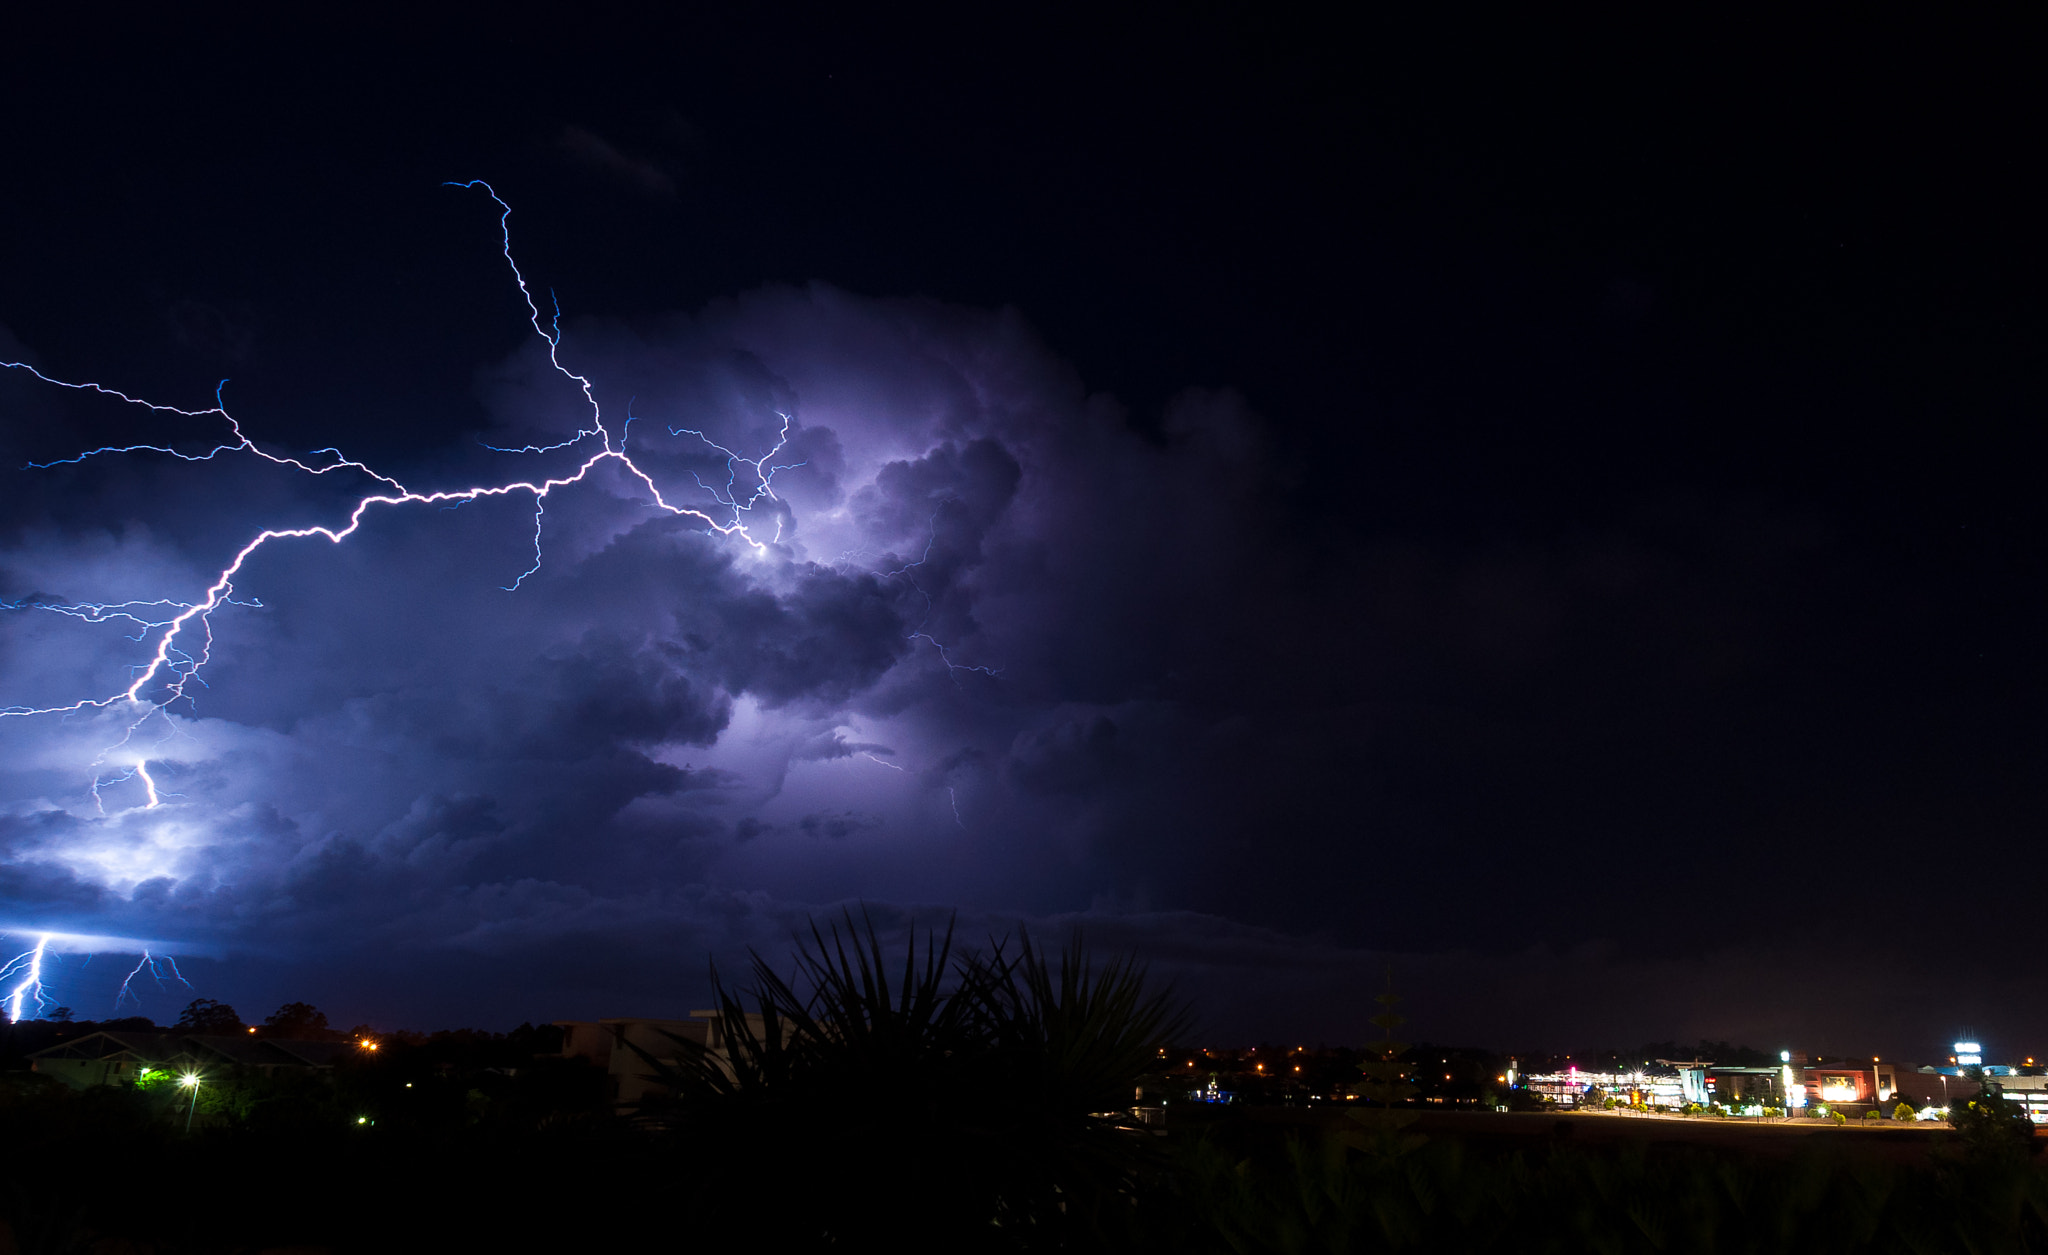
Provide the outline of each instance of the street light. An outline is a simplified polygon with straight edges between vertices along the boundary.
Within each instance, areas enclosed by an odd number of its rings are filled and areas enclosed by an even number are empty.
[[[183,1087],[189,1088],[192,1092],[188,1109],[187,1134],[191,1131],[193,1116],[196,1111],[196,1100],[200,1084],[200,1077],[193,1073],[187,1073],[180,1079],[179,1084]]]

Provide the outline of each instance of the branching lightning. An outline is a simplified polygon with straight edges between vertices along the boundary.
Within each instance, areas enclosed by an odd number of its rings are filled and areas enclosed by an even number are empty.
[[[158,964],[168,965],[173,978],[191,990],[191,985],[178,969],[174,958],[166,954],[154,954],[145,948],[140,961],[121,983],[114,1005],[117,1011],[126,1000],[133,1000],[140,1006],[140,999],[132,991],[131,987],[136,978],[146,972],[155,980],[160,989],[164,987],[164,978]]]
[[[103,789],[132,780],[141,784],[146,810],[179,795],[165,792],[150,769],[164,741],[184,734],[172,711],[194,708],[214,646],[213,615],[225,607],[263,609],[262,600],[235,591],[252,559],[274,543],[320,539],[340,546],[380,510],[425,506],[448,510],[499,498],[532,500],[533,542],[531,562],[501,587],[515,592],[543,568],[549,498],[607,468],[635,482],[653,508],[701,526],[706,534],[735,539],[761,555],[782,541],[785,510],[771,508],[775,533],[764,541],[751,531],[763,502],[777,502],[774,477],[807,464],[786,457],[794,419],[778,410],[781,426],[767,450],[753,457],[722,445],[702,429],[664,424],[670,438],[691,438],[725,465],[725,481],[689,473],[703,500],[672,500],[627,450],[635,415],[631,399],[615,433],[590,379],[563,362],[560,301],[549,291],[546,313],[512,252],[509,205],[486,181],[446,183],[448,187],[482,191],[499,208],[500,251],[529,313],[528,323],[546,347],[550,369],[576,387],[583,414],[563,440],[514,447],[484,446],[504,455],[570,455],[581,459],[560,473],[448,488],[416,489],[331,446],[297,456],[263,447],[246,432],[225,401],[226,379],[216,385],[213,406],[194,410],[156,403],[95,382],[56,379],[24,362],[0,361],[0,365],[57,387],[94,394],[153,413],[226,424],[227,435],[202,451],[183,451],[166,442],[109,445],[48,462],[30,462],[27,469],[44,470],[117,454],[156,453],[189,463],[244,456],[313,477],[353,478],[362,481],[361,494],[333,521],[294,527],[265,527],[240,544],[197,597],[113,602],[0,601],[0,610],[45,611],[92,624],[115,624],[148,652],[121,687],[52,706],[0,706],[0,719],[110,712],[124,729],[94,760],[90,796],[104,816]],[[931,558],[946,500],[934,510],[927,544],[920,558],[878,575],[903,582],[925,599],[925,614],[907,639],[931,645],[956,682],[963,671],[998,677],[999,668],[964,665],[927,629],[936,607],[917,573]],[[17,1014],[27,998],[40,998],[41,945],[0,971],[27,973],[9,997]],[[179,981],[174,962],[146,951],[116,1000],[132,997],[131,983],[145,971],[161,983],[160,960]],[[152,718],[165,729],[153,745],[140,744]],[[906,769],[868,753],[868,759],[900,772]],[[958,799],[948,790],[958,822]]]
[[[231,436],[202,453],[183,452],[163,443],[99,447],[55,462],[29,463],[30,470],[77,464],[106,455],[149,451],[196,463],[239,453],[314,476],[342,473],[362,476],[371,486],[339,524],[266,528],[244,542],[197,599],[108,603],[0,602],[0,609],[49,611],[92,623],[117,622],[135,628],[133,639],[154,645],[123,688],[55,706],[0,706],[0,718],[118,710],[130,717],[121,739],[102,753],[96,769],[129,744],[151,718],[165,716],[177,702],[192,702],[213,646],[212,614],[226,606],[261,607],[260,600],[235,597],[235,582],[253,556],[274,542],[320,538],[337,545],[354,535],[375,510],[422,505],[450,508],[498,497],[530,497],[534,505],[533,563],[504,587],[514,591],[542,568],[546,501],[555,491],[582,483],[608,463],[639,483],[654,508],[701,523],[707,533],[736,538],[760,553],[781,538],[779,516],[775,536],[764,542],[748,531],[748,514],[763,498],[774,499],[773,476],[803,463],[775,463],[788,441],[791,419],[786,415],[773,447],[755,459],[728,450],[697,430],[673,427],[670,434],[694,436],[726,459],[728,477],[723,489],[698,481],[724,519],[696,506],[669,500],[651,475],[629,457],[624,444],[632,416],[614,437],[589,379],[561,362],[560,304],[550,297],[551,313],[546,319],[511,249],[509,205],[487,183],[477,180],[447,185],[484,191],[498,207],[502,252],[528,310],[530,324],[546,345],[551,369],[576,386],[589,413],[572,436],[558,443],[498,451],[534,455],[590,446],[590,453],[567,474],[431,491],[415,490],[332,447],[313,451],[308,460],[266,450],[248,436],[226,405],[222,380],[212,408],[193,410],[151,402],[101,384],[54,379],[25,362],[0,362],[55,386],[98,394],[155,412],[225,421]],[[140,758],[115,777],[97,770],[91,792],[97,804],[103,786],[134,777],[144,782],[148,808],[160,805],[163,796]],[[741,465],[751,470],[757,485],[744,494],[738,485]]]
[[[35,939],[35,945],[0,964],[0,1007],[10,1022],[41,1017],[56,1008],[57,998],[51,992],[48,964],[61,961],[63,953],[85,953],[84,968],[98,952],[133,953],[135,947],[141,950],[141,961],[122,980],[112,1006],[117,1013],[126,1002],[141,1007],[141,998],[134,987],[137,978],[146,975],[154,979],[160,989],[168,989],[167,979],[192,989],[173,956],[160,950],[160,942],[143,942],[137,939],[52,932],[30,933]]]

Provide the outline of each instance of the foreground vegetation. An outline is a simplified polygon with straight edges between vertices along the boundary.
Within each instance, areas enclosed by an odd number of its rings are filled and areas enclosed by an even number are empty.
[[[1052,957],[1024,945],[961,954],[942,936],[891,960],[869,929],[848,924],[809,937],[790,980],[757,962],[748,991],[720,994],[725,1053],[680,1046],[677,1060],[644,1060],[669,1086],[668,1100],[624,1116],[607,1109],[604,1072],[578,1059],[549,1058],[546,1031],[392,1041],[323,1077],[214,1077],[217,1107],[186,1133],[189,1096],[167,1086],[73,1091],[21,1072],[0,1083],[0,1212],[19,1251],[255,1251],[282,1246],[340,1251],[537,1250],[667,1233],[678,1246],[726,1232],[764,1250],[1256,1252],[2048,1252],[2048,1177],[2019,1124],[1987,1109],[1920,1162],[1888,1162],[1855,1149],[1887,1138],[1797,1138],[1806,1148],[1779,1156],[1641,1140],[1605,1146],[1558,1134],[1570,1123],[1534,1116],[1468,1117],[1455,1135],[1400,1107],[1342,1115],[1291,1131],[1226,1108],[1161,1129],[1134,1126],[1125,1108],[1180,1019],[1130,963],[1089,964],[1076,947]],[[1530,1121],[1547,1136],[1495,1137],[1488,1121]]]

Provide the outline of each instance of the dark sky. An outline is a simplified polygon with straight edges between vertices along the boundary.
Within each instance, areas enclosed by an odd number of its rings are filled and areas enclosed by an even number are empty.
[[[548,496],[534,575],[533,496],[377,508],[348,541],[279,540],[250,558],[185,700],[0,719],[0,920],[21,948],[63,931],[51,993],[97,1015],[147,941],[178,956],[195,988],[141,991],[162,1020],[197,991],[258,1012],[293,997],[387,1027],[675,1011],[703,1002],[705,958],[781,952],[805,915],[863,901],[887,928],[958,915],[973,938],[1018,927],[1142,952],[1192,996],[1217,1040],[1362,1037],[1370,987],[1390,961],[1420,1038],[1562,1046],[1700,1036],[1928,1056],[1966,1027],[2002,1054],[2043,1050],[2044,608],[2041,23],[1735,22],[1633,27],[1466,14],[1423,25],[1280,8],[1132,8],[1084,19],[760,10],[733,21],[538,7],[384,22],[220,14],[32,24],[0,50],[0,357],[193,412],[224,401],[259,450],[325,467],[331,446],[422,493],[571,473],[610,438],[664,495],[761,543],[658,509],[616,458]],[[147,450],[0,474],[0,705],[42,710],[122,693],[165,629],[87,620],[86,604],[194,600],[263,527],[337,526],[377,483],[350,469],[315,476],[232,450],[202,464]],[[0,371],[0,465],[140,443],[203,455],[228,423],[127,405]],[[512,251],[610,434],[526,455],[591,427],[592,409],[549,364],[500,249],[496,207],[475,178],[509,203]],[[746,466],[783,440],[770,497]]]

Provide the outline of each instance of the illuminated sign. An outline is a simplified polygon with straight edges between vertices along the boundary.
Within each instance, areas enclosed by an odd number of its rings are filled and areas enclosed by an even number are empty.
[[[1956,1061],[1959,1065],[1968,1066],[1982,1065],[1981,1043],[1973,1042],[1957,1042],[1953,1044],[1956,1055]]]

